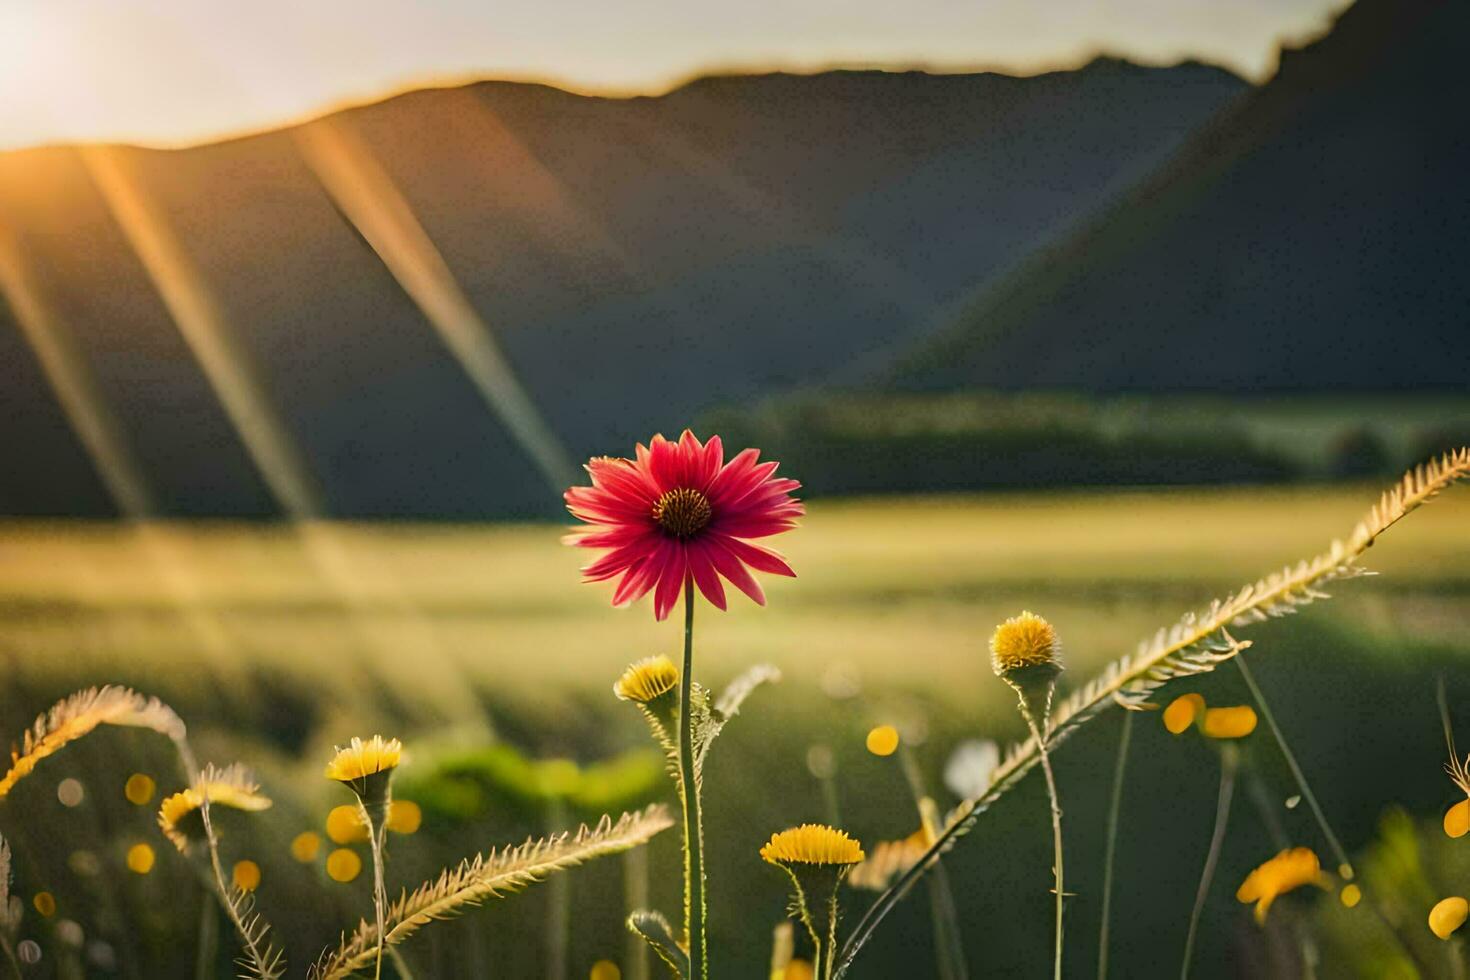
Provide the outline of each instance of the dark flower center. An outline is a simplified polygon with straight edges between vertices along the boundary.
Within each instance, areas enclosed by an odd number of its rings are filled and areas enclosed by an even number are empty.
[[[680,538],[690,538],[708,525],[712,515],[711,503],[701,491],[689,488],[678,488],[664,493],[652,506],[652,515],[661,528],[670,535]]]

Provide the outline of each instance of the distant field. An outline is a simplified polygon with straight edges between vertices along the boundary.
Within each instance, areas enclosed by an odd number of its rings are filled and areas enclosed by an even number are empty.
[[[334,934],[300,909],[305,881],[284,854],[285,841],[340,800],[318,775],[326,747],[356,732],[391,730],[418,744],[495,733],[530,753],[593,760],[642,744],[639,722],[608,690],[623,663],[655,651],[675,652],[678,625],[654,623],[647,605],[614,611],[605,588],[577,583],[582,554],[559,544],[557,526],[180,524],[132,528],[107,523],[0,523],[0,651],[7,677],[0,720],[14,734],[54,697],[82,684],[117,680],[166,697],[185,716],[208,758],[254,762],[279,805],[230,843],[266,855],[262,905],[284,932],[297,964]],[[813,503],[803,528],[779,542],[802,577],[769,582],[767,610],[737,598],[727,614],[701,607],[695,621],[700,674],[717,685],[758,659],[779,665],[787,682],[751,700],[709,776],[717,935],[744,976],[758,968],[782,906],[781,884],[751,856],[761,836],[786,821],[821,818],[820,795],[801,761],[813,741],[838,746],[847,822],[867,839],[908,834],[913,817],[896,771],[861,752],[861,731],[880,719],[918,718],[930,732],[919,758],[936,785],[946,753],[962,736],[1019,734],[1009,694],[990,674],[985,644],[994,623],[1026,606],[1051,618],[1065,639],[1071,684],[1182,613],[1347,534],[1380,488],[1364,487],[1065,493]],[[1399,799],[1432,816],[1442,782],[1431,678],[1470,653],[1470,494],[1459,488],[1395,528],[1367,556],[1378,577],[1338,584],[1334,602],[1251,630],[1264,679],[1271,683],[1351,847],[1361,845],[1383,805]],[[953,859],[975,976],[1035,968],[1046,950],[1045,835],[1029,781]],[[1125,891],[1157,913],[1190,895],[1214,794],[1210,761],[1148,720],[1137,770],[1140,840],[1164,850],[1134,852]],[[65,878],[64,857],[82,831],[66,824],[49,780],[68,774],[109,781],[142,762],[126,753],[148,739],[132,736],[59,756],[0,818],[19,849],[52,855],[25,873]],[[1105,721],[1064,748],[1059,760],[1080,855],[1096,855],[1115,721]],[[438,963],[474,963],[502,929],[537,929],[544,897],[525,896],[432,933],[414,953]],[[622,951],[618,864],[574,877],[573,903],[585,911],[572,945],[574,977],[596,956]],[[466,836],[440,826],[396,845],[404,882],[471,848],[515,839],[549,824],[507,810]],[[1217,977],[1237,918],[1232,879],[1269,845],[1252,839],[1227,854],[1195,975]],[[911,902],[856,977],[884,977],[929,949],[922,901]],[[1120,948],[1141,976],[1177,969],[1177,942],[1154,943],[1148,922],[1121,925]],[[1083,976],[1095,939],[1095,866],[1077,871],[1076,961]],[[360,913],[362,894],[318,879],[329,895],[328,923]],[[123,813],[112,826],[120,844],[152,832],[147,815]],[[1194,684],[1214,699],[1242,696],[1232,671]],[[673,838],[654,844],[655,867],[675,867]],[[672,882],[655,880],[655,899],[673,912]],[[1015,889],[1031,918],[1016,924]],[[127,888],[164,888],[157,875]],[[1374,724],[1371,746],[1354,734]]]
[[[119,672],[157,685],[194,666],[245,661],[337,689],[348,664],[380,670],[400,684],[427,724],[462,706],[463,682],[548,694],[604,688],[623,660],[677,644],[677,626],[655,624],[647,609],[611,610],[607,588],[579,585],[576,569],[588,556],[559,544],[557,526],[322,525],[307,527],[237,524],[163,525],[140,529],[108,524],[0,523],[0,644],[22,676],[40,681],[67,675],[105,679]],[[758,657],[777,663],[795,678],[815,678],[834,664],[854,668],[874,683],[934,690],[969,701],[992,625],[1026,605],[1057,622],[1078,675],[1123,652],[1158,625],[1269,570],[1321,551],[1332,537],[1347,534],[1378,488],[1354,488],[1078,493],[816,502],[803,528],[779,541],[801,578],[769,581],[767,610],[737,598],[729,612],[699,611],[699,653],[706,672],[717,678]],[[1353,600],[1337,610],[1389,627],[1396,609],[1470,589],[1470,495],[1452,494],[1395,530],[1369,558],[1382,580],[1341,586]],[[1425,614],[1413,628],[1432,633],[1442,625]]]

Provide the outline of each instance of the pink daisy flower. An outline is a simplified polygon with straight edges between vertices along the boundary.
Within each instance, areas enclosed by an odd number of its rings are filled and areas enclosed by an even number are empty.
[[[766,597],[749,569],[792,577],[796,574],[778,554],[748,541],[792,529],[805,508],[789,494],[801,485],[795,480],[774,478],[778,462],[759,463],[759,450],[746,449],[726,463],[718,435],[703,444],[687,429],[676,444],[656,434],[648,447],[638,444],[635,459],[596,457],[586,465],[593,486],[569,488],[564,495],[570,513],[591,525],[570,536],[567,543],[609,551],[582,570],[585,582],[604,581],[622,576],[612,597],[615,607],[634,602],[653,589],[655,618],[664,620],[677,603],[681,591],[691,579],[710,602],[722,610],[727,607],[722,577],[762,606]]]

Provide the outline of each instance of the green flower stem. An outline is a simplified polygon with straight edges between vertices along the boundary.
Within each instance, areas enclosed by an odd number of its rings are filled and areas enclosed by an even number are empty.
[[[1124,711],[1123,721],[1114,773],[1106,835],[1098,958],[1098,980],[1106,980],[1108,965],[1109,935],[1117,839],[1126,766],[1131,740],[1133,711]]]
[[[1022,714],[1038,747],[1038,758],[1044,774],[1050,804],[1054,851],[1055,930],[1054,947],[1054,980],[1062,980],[1062,968],[1064,945],[1064,859],[1061,820],[1062,814],[1056,782],[1043,730],[1048,725],[1053,686],[1048,682],[1042,698],[1036,697],[1040,692],[1017,686]],[[1039,714],[1032,703],[1039,700],[1045,708]]]
[[[705,933],[706,923],[706,903],[704,891],[703,850],[699,781],[696,773],[692,706],[692,640],[694,605],[694,584],[692,577],[686,579],[684,596],[685,614],[683,667],[680,679],[679,732],[679,759],[685,859],[686,925],[691,973],[700,980],[709,976]]]
[[[374,976],[376,980],[381,977],[385,920],[386,894],[384,882],[383,854],[387,829],[387,819],[391,806],[391,794],[385,790],[383,799],[370,805],[360,797],[359,802],[369,832],[374,874],[374,899],[376,932],[377,938]]]
[[[1283,733],[1265,699],[1262,691],[1248,666],[1244,654],[1233,658],[1247,684],[1261,714],[1265,718],[1303,796],[1309,804],[1322,832],[1328,841],[1339,863],[1339,873],[1345,880],[1351,880],[1354,876],[1352,864],[1344,848],[1326,820],[1324,812],[1306,779],[1305,775],[1288,745]]]
[[[939,980],[966,980],[968,973],[957,917],[957,908],[948,876],[942,863],[936,862],[933,873],[928,882]],[[906,743],[901,743],[899,749],[900,765],[914,799],[921,823],[927,837],[931,840],[937,837],[941,831],[937,817],[937,807],[927,793],[922,774],[912,751]]]
[[[1228,742],[1221,745],[1221,773],[1215,822],[1207,857],[1203,868],[1189,922],[1181,968],[1181,980],[1187,980],[1189,973],[1198,925],[1217,865],[1229,817],[1239,756],[1236,746]]]

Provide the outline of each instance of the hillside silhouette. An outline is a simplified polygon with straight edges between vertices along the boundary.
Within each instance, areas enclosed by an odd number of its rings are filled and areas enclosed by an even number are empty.
[[[1026,77],[865,72],[703,78],[660,98],[604,99],[505,81],[409,93],[332,117],[366,147],[402,195],[571,458],[628,449],[635,438],[678,428],[704,409],[877,364],[898,344],[924,336],[940,311],[1156,169],[1200,126],[1249,89],[1231,73],[1195,64],[1151,69],[1103,57],[1079,69]],[[115,149],[114,158],[161,215],[230,324],[333,515],[470,517],[550,513],[558,500],[485,404],[425,318],[305,163],[293,128],[181,150]],[[165,514],[273,514],[279,510],[76,147],[50,147],[0,154],[0,217],[49,312],[79,352]],[[108,514],[113,506],[10,311],[0,304],[0,453],[22,462],[0,486],[0,512]]]
[[[1470,241],[1470,119],[1463,109],[1470,97],[1463,41],[1470,29],[1470,5],[1434,0],[1362,0],[1344,13],[1330,35],[1300,50],[1285,52],[1278,74],[1202,128],[1167,165],[1071,234],[1041,250],[1012,274],[981,289],[950,324],[877,373],[885,384],[911,390],[1060,387],[1096,392],[1202,390],[1226,392],[1447,389],[1464,392],[1470,372],[1470,281],[1462,272]]]

